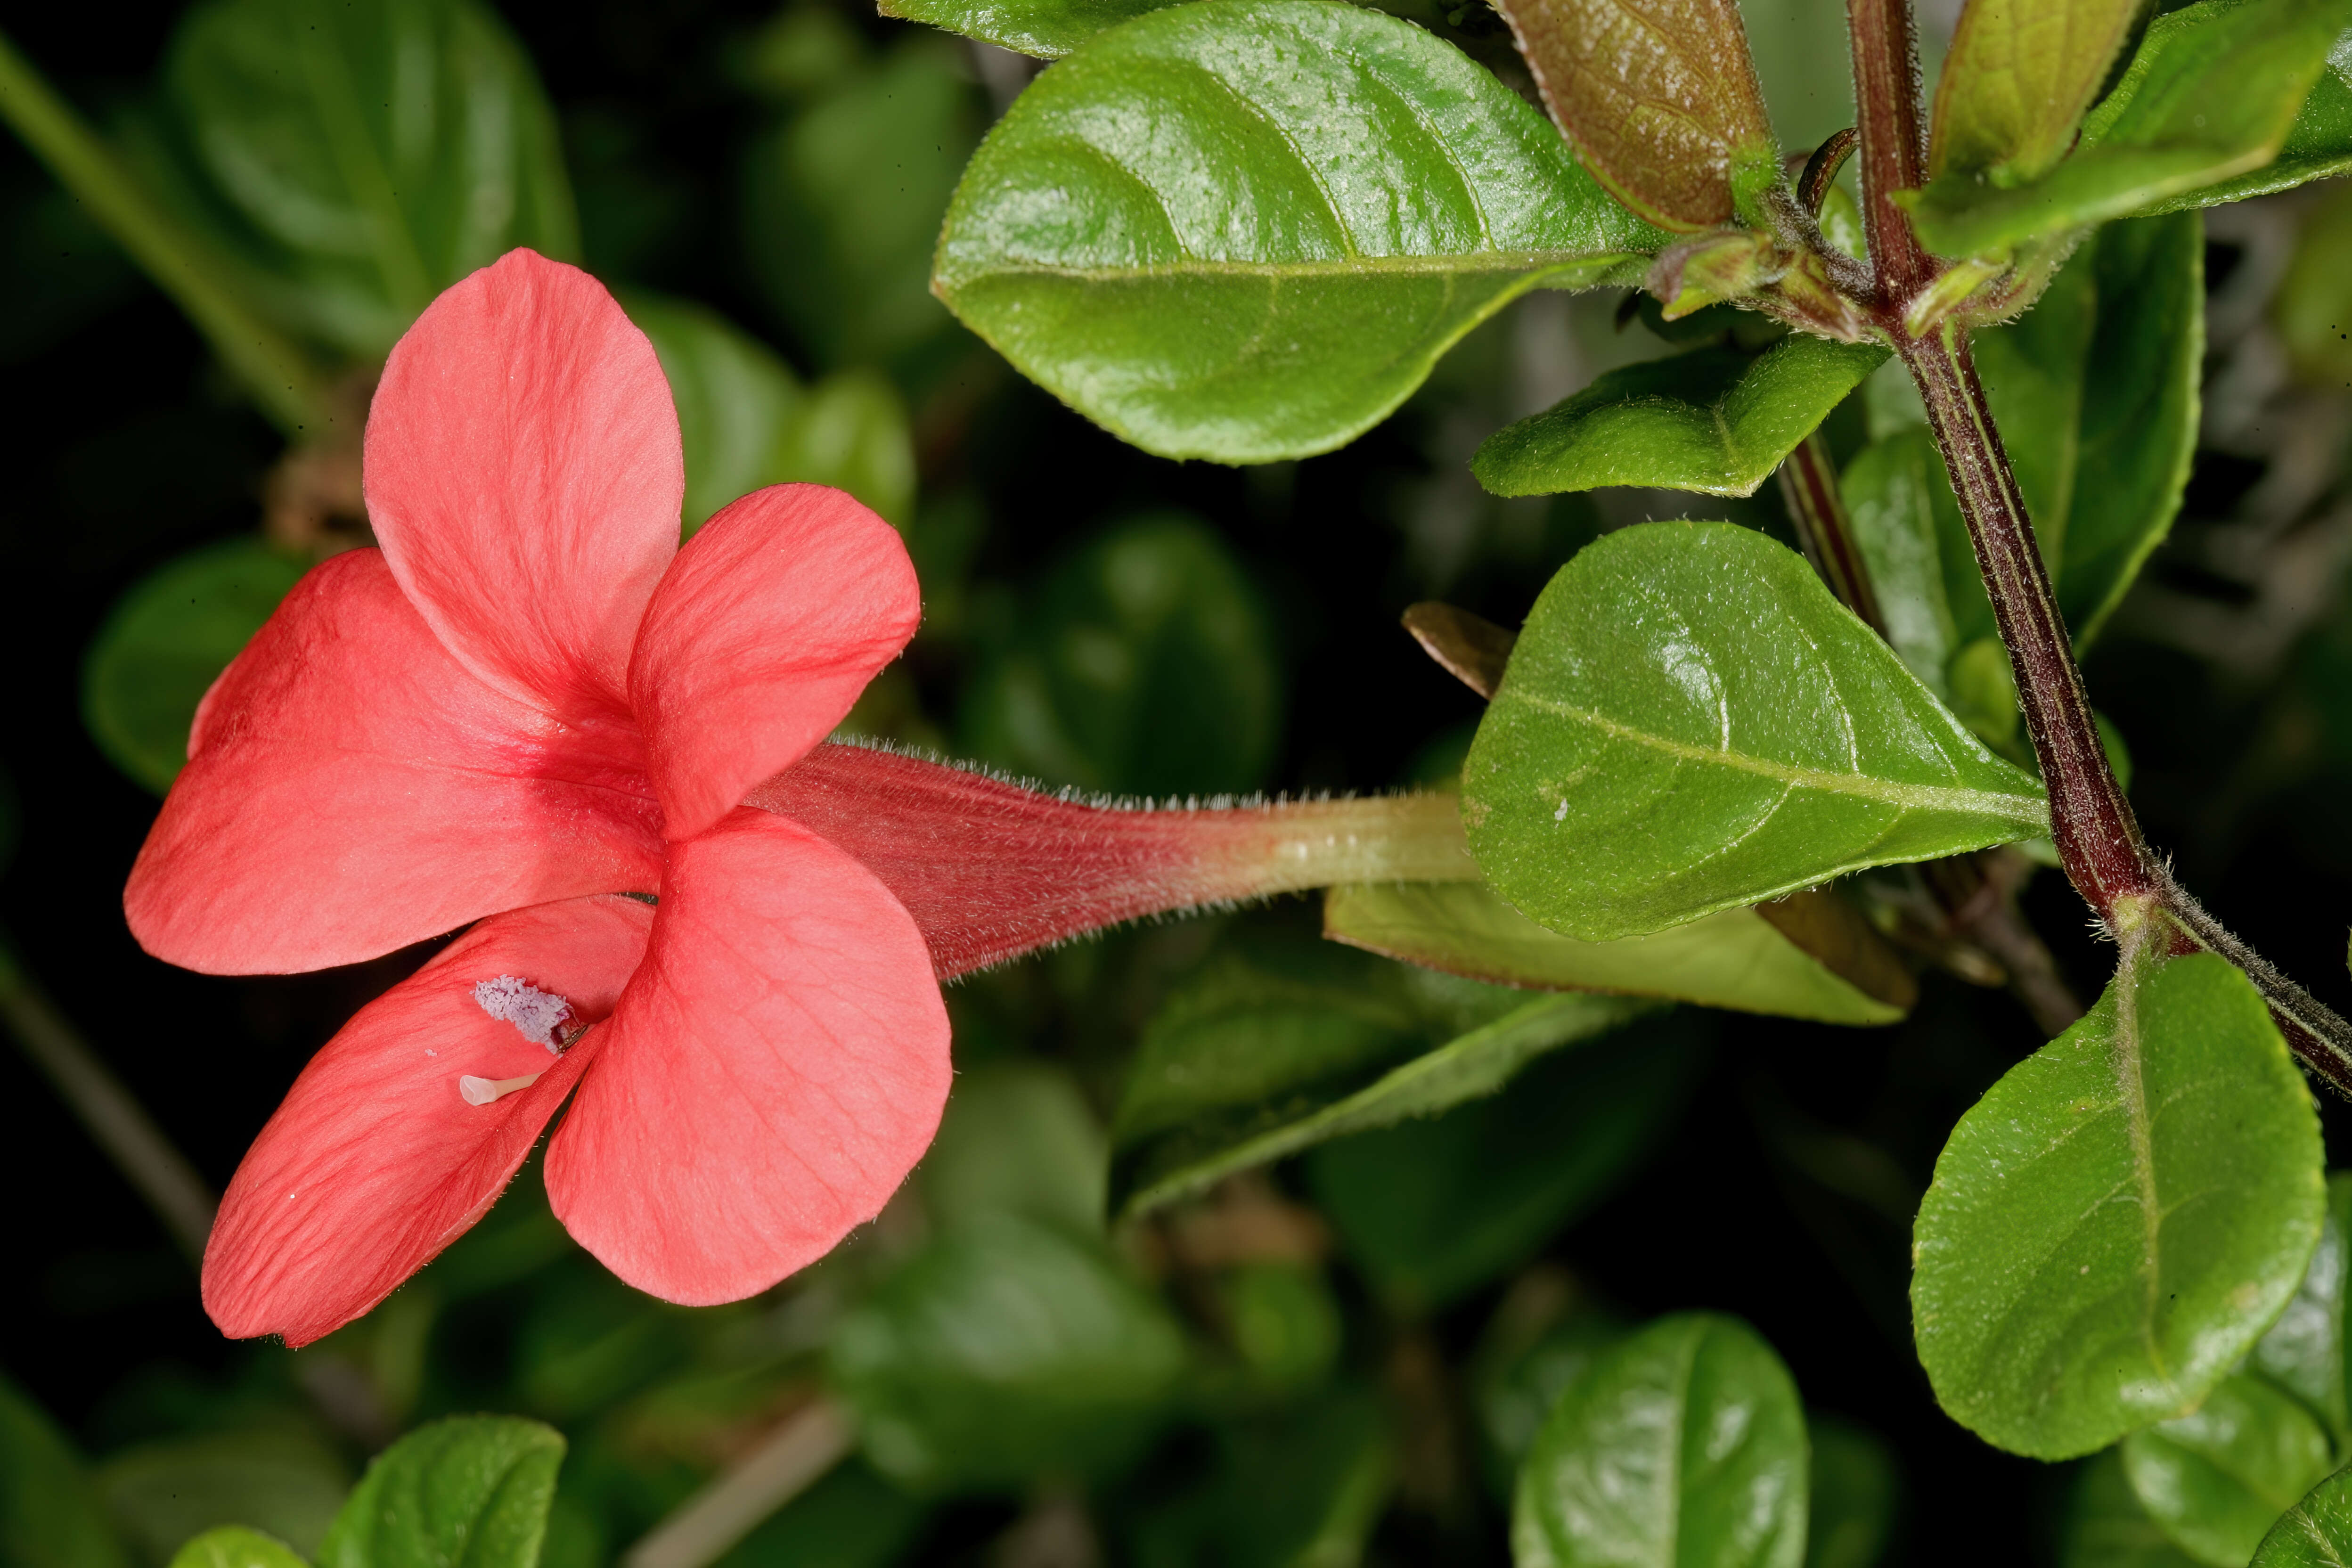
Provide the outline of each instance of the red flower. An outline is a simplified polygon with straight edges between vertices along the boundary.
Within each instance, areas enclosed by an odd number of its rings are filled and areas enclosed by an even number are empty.
[[[859,861],[789,818],[740,803],[824,738],[918,625],[917,581],[896,531],[845,494],[814,486],[777,486],[733,503],[679,548],[682,458],[672,400],[651,346],[583,273],[520,250],[443,294],[392,353],[365,432],[366,500],[382,547],[341,554],[310,574],[204,700],[181,774],[132,871],[125,905],[138,940],[157,957],[209,973],[288,972],[355,962],[478,921],[423,970],[362,1011],[303,1072],[230,1184],[205,1258],[205,1304],[226,1332],[308,1342],[365,1311],[484,1213],[569,1095],[545,1164],[554,1210],[575,1237],[625,1280],[668,1300],[698,1304],[743,1298],[813,1260],[879,1209],[930,1141],[949,1084],[948,1026],[926,942],[902,903]],[[557,1019],[578,1041],[551,1056]]]

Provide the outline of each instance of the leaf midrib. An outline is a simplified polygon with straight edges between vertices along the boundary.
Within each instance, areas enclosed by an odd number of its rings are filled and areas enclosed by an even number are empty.
[[[2050,825],[2046,802],[2032,797],[1963,787],[1906,784],[1856,773],[1831,773],[1735,751],[1693,745],[1615,721],[1590,710],[1506,688],[1496,699],[1497,705],[1517,701],[1680,760],[1729,768],[1785,784],[1911,810],[1997,816],[2044,833]]]
[[[1179,262],[1134,266],[1087,267],[1033,262],[991,264],[967,270],[941,268],[940,282],[950,289],[984,279],[1022,276],[1111,283],[1201,276],[1273,278],[1281,279],[1366,275],[1457,277],[1466,273],[1518,273],[1560,267],[1640,259],[1643,253],[1630,251],[1537,250],[1455,253],[1452,255],[1323,257],[1292,261],[1241,261],[1191,258]]]

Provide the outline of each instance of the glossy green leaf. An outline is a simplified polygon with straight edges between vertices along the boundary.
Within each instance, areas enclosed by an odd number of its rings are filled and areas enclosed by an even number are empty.
[[[683,518],[688,534],[727,503],[768,485],[793,482],[824,483],[846,490],[887,518],[902,523],[911,512],[915,479],[912,443],[902,402],[886,381],[870,372],[845,372],[806,389],[774,353],[709,309],[690,303],[631,297],[627,311],[654,344],[677,405],[687,467]]]
[[[2352,98],[2329,72],[2330,49],[2352,20],[2347,0],[2205,0],[2152,22],[2121,81],[2084,122],[2081,148],[2039,178],[2004,188],[1956,167],[1903,199],[1924,242],[1942,255],[1980,254],[2116,217],[2230,201],[2352,165]],[[2270,169],[2293,140],[2300,142],[2287,168]],[[2313,123],[2302,124],[2297,110],[2314,97]]]
[[[2000,188],[2040,176],[2072,148],[2079,124],[2141,9],[2137,0],[1971,0],[1962,10],[1937,82],[1928,161],[1930,176],[1948,172],[1979,177]]]
[[[80,1456],[47,1414],[7,1378],[0,1374],[0,1563],[8,1568],[126,1568],[129,1556],[101,1508],[99,1492]]]
[[[1095,1472],[1120,1463],[1161,1424],[1184,1363],[1184,1342],[1168,1310],[1097,1248],[1029,1221],[1002,1215],[938,1238],[835,1327],[828,1348],[833,1382],[856,1415],[866,1456],[888,1476],[929,1490],[1020,1486],[1040,1471]]]
[[[1513,1493],[1520,1465],[1555,1407],[1630,1331],[1615,1314],[1581,1300],[1572,1300],[1559,1319],[1528,1334],[1508,1321],[1515,1293],[1508,1294],[1472,1361],[1469,1393],[1498,1496],[1507,1503]]]
[[[1735,185],[1775,157],[1769,123],[1736,0],[1500,0],[1496,7],[1507,20],[1552,117],[1594,174],[1632,209],[1664,227],[1693,232],[1726,223],[1735,215]]]
[[[2300,1287],[2278,1319],[2255,1345],[2248,1366],[2296,1397],[2322,1418],[2340,1446],[2352,1436],[2352,1415],[2347,1415],[2347,1370],[2345,1341],[2347,1285],[2352,1285],[2352,1173],[2336,1173],[2327,1178],[2328,1204],[2320,1238]]]
[[[2139,978],[2121,974],[2085,1018],[2003,1077],[1958,1124],[1916,1220],[1912,1300],[1919,1353],[1944,1409],[1987,1440],[2015,1452],[2054,1458],[2091,1452],[2138,1427],[2193,1411],[2295,1294],[2322,1229],[2326,1201],[2316,1117],[2302,1077],[2252,985],[2220,957],[2195,954]]]
[[[2250,1568],[2337,1568],[2352,1559],[2352,1468],[2324,1479],[2277,1521],[2253,1557]]]
[[[961,711],[961,743],[966,753],[1054,784],[1131,795],[1208,795],[1253,789],[1262,782],[1278,738],[1280,695],[1272,628],[1247,574],[1217,533],[1188,516],[1134,519],[1108,530],[1055,568],[974,676]]]
[[[540,1423],[503,1416],[456,1416],[417,1428],[378,1456],[337,1517],[318,1553],[319,1568],[535,1568],[566,1443],[562,1436]]]
[[[751,142],[745,154],[741,226],[751,269],[774,312],[821,369],[899,359],[924,350],[951,326],[948,313],[929,291],[930,252],[941,215],[984,125],[984,99],[972,83],[963,47],[939,37],[907,37],[879,60],[842,69],[807,105]]]
[[[2079,1472],[2060,1532],[2059,1568],[2200,1568],[2199,1560],[2186,1553],[2141,1507],[2124,1472],[2120,1450],[2109,1449],[2089,1461]]]
[[[2087,646],[2116,607],[2177,515],[2198,437],[2204,322],[2201,219],[2189,213],[2106,225],[2054,279],[2042,299],[2017,322],[1976,332],[1973,342],[1986,391],[2077,648]],[[1896,650],[1928,686],[1948,699],[1952,662],[1969,646],[1999,636],[1965,525],[1933,443],[1923,426],[1887,433],[1848,464],[1841,485]]]
[[[262,302],[304,332],[355,355],[382,355],[439,290],[519,245],[564,258],[577,253],[576,223],[551,110],[525,56],[488,9],[460,0],[364,0],[323,9],[304,0],[214,0],[187,13],[165,68],[180,152],[202,170],[220,232],[248,264]]]
[[[1465,763],[1464,816],[1474,856],[1494,887],[1531,919],[1585,942],[1642,934],[1796,890],[1866,866],[1927,858],[2038,835],[2047,824],[2039,784],[1982,747],[1879,639],[1834,600],[1799,555],[1758,533],[1726,523],[1664,522],[1625,528],[1585,548],[1548,585],[1529,616]]]
[[[880,0],[882,15],[930,25],[1006,48],[1048,59],[1066,55],[1102,31],[1174,2],[1171,0]]]
[[[1901,1487],[1895,1458],[1885,1444],[1863,1428],[1838,1418],[1815,1416],[1808,1423],[1811,1456],[1805,1568],[1874,1568],[1885,1556],[1893,1535]]]
[[[1252,463],[1341,446],[1395,409],[1459,337],[1528,288],[1637,281],[1643,254],[1667,237],[1634,219],[1586,173],[1542,117],[1469,58],[1424,31],[1370,9],[1298,0],[1204,0],[1141,16],[1041,75],[992,132],[958,187],[937,252],[935,287],[959,316],[1027,375],[1121,437],[1157,454]]]
[[[1738,497],[1751,494],[1840,402],[1888,357],[1888,350],[1790,333],[1759,357],[1713,348],[1638,363],[1608,373],[1555,407],[1497,431],[1481,446],[1471,466],[1481,485],[1497,496],[1525,496],[1629,484]]]
[[[1803,1413],[1790,1374],[1768,1344],[1738,1319],[1689,1312],[1661,1319],[1617,1347],[1560,1400],[1522,1468],[1513,1515],[1512,1538],[1516,1568],[1799,1568],[1805,1557],[1809,1445]]]
[[[1305,1162],[1307,1184],[1353,1260],[1394,1309],[1414,1313],[1436,1310],[1523,1263],[1560,1230],[1601,1200],[1668,1122],[1694,1082],[1702,1057],[1700,1016],[1681,1014],[1546,1056],[1496,1094],[1459,1104],[1443,1115],[1405,1121],[1318,1146]]]
[[[82,683],[83,721],[102,752],[129,776],[160,795],[168,789],[185,762],[187,742],[197,705],[215,680],[265,623],[303,573],[300,564],[251,539],[205,547],[169,562],[129,590],[110,614],[85,655]]]
[[[1108,1152],[1104,1135],[1078,1087],[1065,1071],[1040,1061],[988,1063],[959,1073],[938,1133],[916,1173],[927,1210],[936,1224],[953,1227],[1001,1214],[1017,1214],[1082,1235],[1100,1232]]]
[[[350,1489],[350,1474],[341,1456],[322,1440],[298,1429],[266,1428],[155,1439],[111,1453],[97,1472],[110,1520],[141,1557],[153,1563],[165,1563],[182,1544],[210,1528],[236,1523],[257,1529],[307,1554],[320,1545]]]
[[[2259,1376],[2240,1374],[2225,1378],[2193,1413],[2134,1433],[2121,1445],[2126,1473],[2143,1509],[2190,1555],[2216,1568],[2237,1568],[2250,1559],[2274,1521],[2332,1468],[2332,1445],[2326,1429],[2306,1406]]]
[[[282,1542],[254,1530],[236,1525],[212,1529],[188,1542],[173,1557],[168,1568],[309,1568],[302,1557]]]
[[[1885,995],[1842,974],[1751,908],[1728,910],[1664,931],[1604,942],[1582,942],[1538,926],[1478,882],[1351,885],[1330,889],[1325,902],[1326,935],[1390,957],[1488,982],[1512,985],[1654,996],[1744,1011],[1853,1025],[1884,1024],[1903,1016],[1916,987],[1893,954],[1861,977]]]
[[[1609,1031],[1649,1005],[1626,998],[1588,995],[1538,996],[1392,964],[1340,948],[1318,945],[1295,952],[1263,943],[1247,957],[1229,954],[1171,997],[1144,1029],[1113,1127],[1112,1205],[1134,1213],[1203,1190],[1226,1174],[1290,1155],[1330,1139],[1429,1114],[1496,1090],[1537,1056]]]

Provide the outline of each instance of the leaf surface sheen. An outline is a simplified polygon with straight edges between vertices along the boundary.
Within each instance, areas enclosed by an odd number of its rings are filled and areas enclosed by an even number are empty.
[[[2259,1375],[2241,1373],[2225,1378],[2195,1412],[2132,1434],[2121,1445],[2126,1473],[2142,1507],[2184,1550],[2214,1568],[2234,1568],[2248,1562],[2274,1521],[2332,1468],[2332,1447],[2327,1431],[2313,1413],[2297,1400]]]
[[[2295,1292],[2321,1232],[2326,1202],[2316,1118],[2306,1086],[2251,983],[2220,958],[2201,953],[2171,962],[2141,979],[2120,975],[2084,1019],[2007,1074],[1961,1121],[1941,1155],[1914,1231],[1913,1322],[1922,1361],[1943,1408],[1986,1440],[2014,1452],[2052,1459],[2091,1452],[2139,1427],[2193,1411],[2261,1336]]]
[[[1888,350],[1792,333],[1758,357],[1721,349],[1704,349],[1627,366],[1606,374],[1555,407],[1507,426],[1486,440],[1473,460],[1473,472],[1490,493],[1510,497],[1583,490],[1614,485],[1648,486],[1727,496],[1749,496],[1843,398],[1888,357]]]
[[[535,1568],[565,1444],[561,1435],[540,1423],[512,1417],[459,1416],[438,1421],[410,1433],[375,1458],[327,1532],[319,1552],[319,1568]]]
[[[1119,437],[1160,455],[1249,463],[1307,455],[1344,444],[1393,410],[1461,335],[1529,288],[1638,281],[1643,255],[1669,238],[1630,215],[1586,172],[1540,115],[1459,51],[1411,25],[1366,9],[1310,0],[1205,0],[1139,17],[1041,75],[998,123],[971,163],[950,207],[935,260],[934,290],[1024,373]]]
[[[1793,1383],[1775,1352],[1742,1321],[1717,1314],[1684,1313],[1661,1319],[1616,1346],[1567,1391],[1541,1429],[1520,1471],[1511,1536],[1516,1568],[1800,1568],[1806,1545],[1809,1448],[1804,1416]]]
[[[1725,523],[1658,522],[1623,529],[1584,549],[1544,590],[1465,762],[1464,815],[1472,850],[1488,881],[1523,913],[1568,936],[1594,942],[1664,930],[1731,907],[1765,901],[1866,866],[1932,858],[2038,835],[2047,825],[2039,783],[1985,750],[1883,642],[1834,600],[1797,554],[1753,531]]]
[[[880,0],[881,15],[930,25],[1008,49],[1048,59],[1069,54],[1099,33],[1179,0]]]

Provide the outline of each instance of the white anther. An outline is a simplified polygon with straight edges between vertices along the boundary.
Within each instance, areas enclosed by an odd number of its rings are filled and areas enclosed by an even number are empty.
[[[534,1073],[494,1080],[473,1075],[461,1076],[458,1080],[459,1094],[468,1104],[478,1106],[488,1105],[506,1095],[534,1084],[541,1074]]]
[[[551,1054],[562,1054],[562,1045],[558,1031],[572,1016],[572,1007],[564,997],[541,990],[517,976],[502,975],[478,983],[473,992],[478,1005],[493,1018],[509,1022],[528,1039],[545,1047]]]

